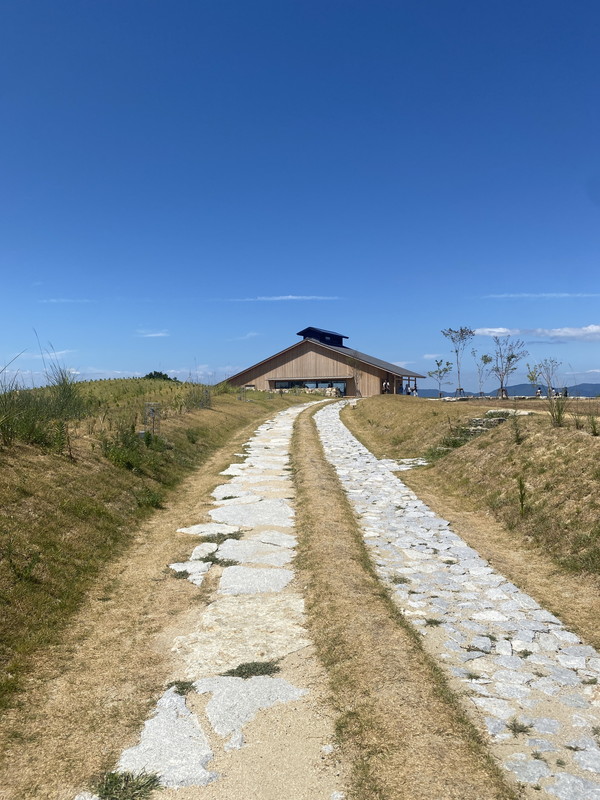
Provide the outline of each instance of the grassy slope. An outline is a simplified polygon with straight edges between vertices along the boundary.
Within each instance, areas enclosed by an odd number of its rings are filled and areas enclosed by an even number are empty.
[[[162,422],[161,441],[153,441],[148,449],[136,439],[136,466],[133,470],[116,466],[104,457],[98,440],[85,419],[73,439],[73,459],[30,445],[18,445],[0,452],[0,654],[4,677],[0,685],[0,705],[9,701],[28,668],[32,654],[55,640],[59,632],[83,600],[87,587],[104,564],[123,552],[133,537],[137,525],[190,470],[198,465],[242,427],[299,401],[298,397],[253,394],[250,402],[241,403],[235,395],[221,395],[213,399],[213,408],[188,411],[176,407],[178,387],[161,382],[109,381],[83,387],[85,392],[100,394],[104,407],[104,433],[113,437],[114,427],[106,422],[116,416],[129,422],[137,411],[133,407],[150,394],[164,402],[170,394],[173,401],[167,408],[167,419]]]
[[[490,510],[503,525],[529,543],[551,554],[557,564],[566,569],[600,575],[600,529],[598,492],[600,485],[600,437],[590,436],[588,424],[583,430],[576,429],[571,415],[567,416],[565,428],[553,428],[546,414],[541,413],[531,417],[519,418],[518,433],[510,420],[494,430],[447,454],[429,468],[420,480],[461,502],[466,511],[484,507]],[[410,457],[422,455],[449,433],[449,423],[483,414],[486,405],[466,403],[447,404],[412,398],[384,397],[366,398],[355,410],[345,409],[343,418],[364,443],[379,456]],[[546,403],[535,406],[530,401],[522,407],[542,410]]]

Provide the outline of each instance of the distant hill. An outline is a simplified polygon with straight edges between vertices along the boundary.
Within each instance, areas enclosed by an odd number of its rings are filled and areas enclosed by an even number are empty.
[[[581,383],[567,387],[570,396],[594,397],[600,396],[600,383]],[[528,383],[524,383],[506,387],[509,397],[520,396],[534,396],[537,388]],[[438,397],[438,393],[437,389],[423,389],[419,388],[419,397],[434,398]],[[443,392],[442,397],[454,396],[454,392]],[[465,390],[466,395],[476,395],[479,393]],[[544,394],[546,394],[546,388],[544,384],[539,384]],[[556,386],[557,389],[562,390],[563,386]],[[494,396],[495,392],[489,392],[489,395]]]

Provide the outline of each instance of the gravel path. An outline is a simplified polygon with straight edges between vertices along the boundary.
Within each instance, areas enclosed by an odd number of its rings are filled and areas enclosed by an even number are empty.
[[[600,654],[563,626],[560,621],[497,572],[450,529],[449,523],[437,516],[396,477],[389,462],[380,462],[354,438],[338,417],[344,402],[320,409],[315,418],[327,458],[334,467],[361,522],[366,542],[381,578],[393,588],[393,596],[400,609],[422,633],[425,648],[438,659],[455,687],[464,694],[467,708],[479,726],[487,732],[492,752],[509,773],[527,788],[527,795],[565,800],[600,800]]]

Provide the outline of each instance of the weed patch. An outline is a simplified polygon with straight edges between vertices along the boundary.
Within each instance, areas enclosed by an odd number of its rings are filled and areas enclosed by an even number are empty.
[[[506,726],[509,731],[513,734],[513,737],[517,738],[521,734],[525,734],[529,733],[532,729],[531,725],[520,722],[517,718],[513,718],[508,722]]]
[[[100,800],[147,800],[153,791],[160,788],[160,781],[157,775],[143,772],[135,774],[130,772],[109,772],[95,784],[94,789]]]
[[[167,683],[167,688],[174,688],[177,694],[181,696],[185,696],[194,690],[194,683],[191,681],[178,680],[170,682],[168,685]]]
[[[256,676],[268,676],[273,675],[279,672],[280,668],[277,661],[271,661],[261,662],[258,661],[254,662],[245,662],[240,664],[236,667],[221,674],[230,677],[238,677],[246,679]]]

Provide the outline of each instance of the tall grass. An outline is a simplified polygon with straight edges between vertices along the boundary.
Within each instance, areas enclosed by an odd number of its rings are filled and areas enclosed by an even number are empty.
[[[160,415],[163,420],[174,414],[181,415],[196,409],[211,408],[213,397],[237,391],[226,383],[210,386],[193,382],[185,383],[137,378],[87,382],[78,382],[72,372],[50,356],[44,361],[47,386],[39,388],[27,388],[17,374],[9,375],[7,371],[8,364],[0,369],[0,447],[9,448],[18,442],[37,445],[72,455],[71,440],[81,421],[85,420],[86,434],[99,436],[104,446],[107,435],[111,438],[118,433],[123,439],[123,432],[143,426],[145,403],[150,402],[160,403]]]
[[[86,403],[71,371],[52,360],[46,372],[48,385],[41,389],[26,389],[20,381],[17,374],[8,378],[5,367],[0,373],[0,442],[5,448],[13,445],[16,441],[50,447],[59,452],[67,452],[71,455],[71,423],[82,418],[86,413]]]

